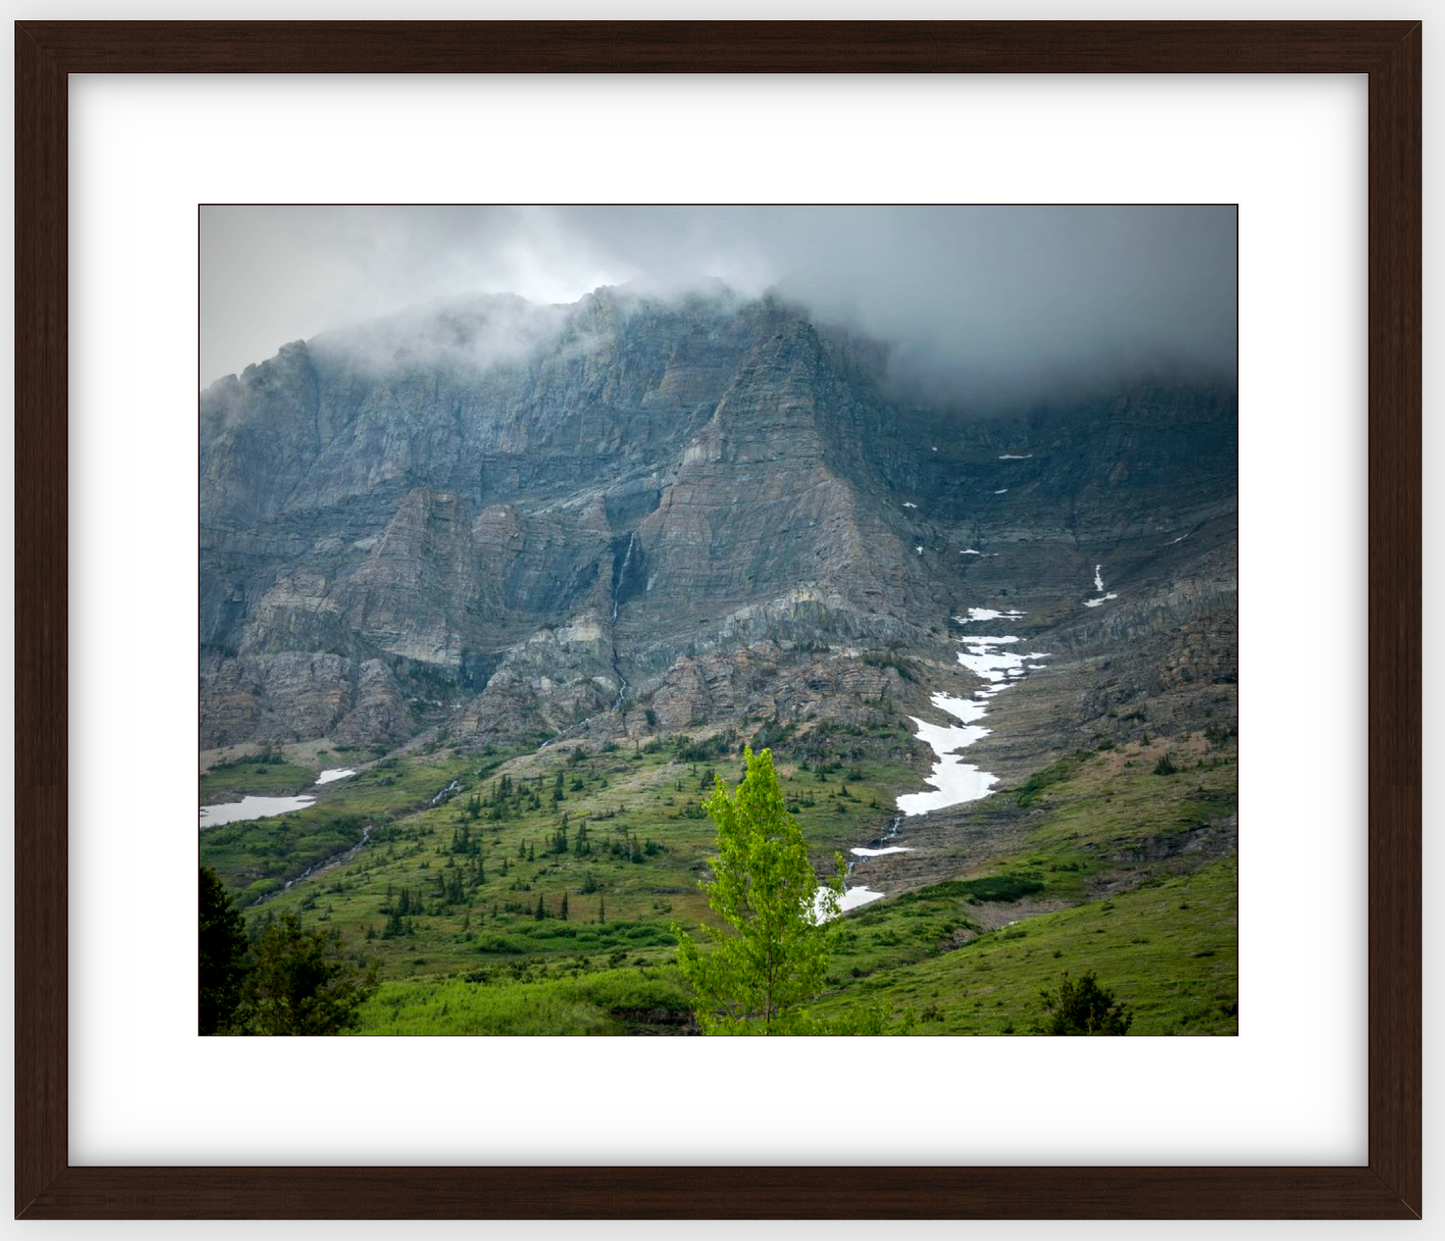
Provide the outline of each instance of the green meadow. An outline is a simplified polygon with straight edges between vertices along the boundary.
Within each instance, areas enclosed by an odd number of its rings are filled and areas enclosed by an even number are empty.
[[[1237,1033],[1237,975],[1236,862],[1230,858],[1105,899],[1035,916],[978,935],[955,947],[932,937],[951,925],[967,925],[967,900],[925,888],[916,902],[890,910],[883,901],[856,919],[851,950],[839,963],[862,972],[819,1001],[817,1012],[825,1017],[880,1003],[890,1018],[913,1014],[915,1034],[1028,1034],[1042,1015],[1040,992],[1057,984],[1061,973],[1092,971],[1135,1015],[1131,1035]],[[914,953],[896,951],[913,941]]]
[[[362,762],[348,755],[327,763],[362,767],[356,776],[314,789],[318,803],[294,814],[201,831],[200,862],[216,868],[254,934],[283,911],[332,930],[378,965],[381,985],[362,1010],[359,1034],[603,1034],[682,1031],[690,1026],[688,989],[674,963],[672,925],[712,919],[697,884],[706,876],[715,833],[701,806],[717,775],[733,785],[742,773],[742,738],[722,733],[595,747],[565,742],[540,750],[464,754],[444,746]],[[1235,870],[1232,852],[1210,834],[1235,809],[1236,757],[1232,743],[1192,738],[1157,775],[1159,747],[1078,752],[998,794],[1018,817],[1009,848],[977,869],[851,911],[814,1012],[828,1019],[877,1010],[913,1033],[1028,1033],[1041,1012],[1038,992],[1067,971],[1091,970],[1135,1012],[1134,1034],[1235,1032]],[[904,725],[885,723],[777,731],[769,739],[790,809],[801,822],[818,872],[831,871],[834,853],[876,838],[887,825],[897,793],[919,787],[917,749]],[[203,775],[200,795],[298,791],[314,781],[316,771],[285,762],[246,762]]]

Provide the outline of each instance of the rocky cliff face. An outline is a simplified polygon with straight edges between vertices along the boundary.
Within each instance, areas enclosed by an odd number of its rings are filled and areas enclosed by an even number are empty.
[[[1235,404],[1232,393],[1149,386],[1022,418],[977,419],[892,405],[880,387],[883,353],[778,302],[696,297],[668,304],[604,289],[567,308],[536,308],[506,297],[415,313],[365,330],[285,346],[275,358],[217,383],[201,396],[201,746],[325,737],[342,743],[395,743],[439,725],[456,738],[484,741],[585,730],[640,736],[654,729],[838,714],[854,704],[916,703],[922,691],[887,661],[905,654],[950,664],[951,617],[971,606],[1021,605],[1028,634],[1047,638],[1080,672],[1056,708],[1079,722],[1162,685],[1230,684],[1233,675]]]

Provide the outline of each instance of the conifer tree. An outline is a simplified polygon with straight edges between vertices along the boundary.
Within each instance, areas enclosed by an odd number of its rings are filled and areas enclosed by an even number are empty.
[[[203,1035],[217,1034],[229,1026],[239,1002],[248,942],[242,920],[216,871],[209,867],[200,868],[199,909],[199,1033]]]

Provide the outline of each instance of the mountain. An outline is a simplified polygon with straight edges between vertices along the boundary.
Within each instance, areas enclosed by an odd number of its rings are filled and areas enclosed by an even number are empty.
[[[359,1013],[362,1034],[686,1033],[693,1002],[676,969],[674,928],[714,917],[698,887],[717,851],[702,800],[716,779],[735,780],[745,744],[772,749],[782,793],[820,875],[846,854],[846,918],[815,1015],[846,1027],[947,1034],[1028,1032],[1063,970],[1096,971],[1150,1034],[1237,1032],[1237,402],[1233,390],[1175,379],[1131,384],[1006,415],[910,401],[888,350],[775,297],[746,300],[721,289],[669,300],[602,288],[571,306],[546,307],[503,296],[438,304],[300,342],[200,396],[200,851],[257,934],[288,913],[330,930],[379,968],[383,988]]]
[[[1150,382],[1008,417],[911,406],[893,396],[886,350],[773,297],[747,301],[722,291],[665,301],[602,288],[569,307],[537,307],[507,296],[448,303],[283,347],[276,357],[214,383],[200,399],[200,728],[202,749],[312,740],[385,747],[434,736],[473,746],[570,735],[645,738],[659,731],[726,725],[744,732],[927,710],[932,692],[970,693],[979,683],[958,662],[959,618],[971,607],[1024,612],[1008,629],[1051,657],[1048,676],[1029,677],[1007,701],[1011,721],[979,748],[1002,777],[1029,772],[1088,737],[1198,729],[1232,715],[1236,658],[1236,396],[1218,387]]]

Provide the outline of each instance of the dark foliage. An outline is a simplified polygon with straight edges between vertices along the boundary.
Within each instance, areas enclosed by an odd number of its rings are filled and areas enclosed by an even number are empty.
[[[344,954],[338,932],[306,931],[297,916],[287,913],[273,920],[257,945],[254,964],[245,978],[239,1015],[243,1032],[267,1035],[331,1035],[356,1026],[360,1006],[377,988],[375,965],[368,967]]]
[[[1097,1035],[1116,1036],[1126,1034],[1133,1020],[1133,1014],[1126,1011],[1125,1004],[1099,985],[1093,971],[1084,971],[1075,983],[1064,971],[1057,991],[1044,990],[1040,993],[1046,1013],[1039,1026],[1040,1033],[1052,1035]]]
[[[199,1034],[210,1035],[223,1032],[230,1026],[239,1002],[248,943],[242,919],[233,907],[224,886],[213,868],[205,867],[199,873]]]

